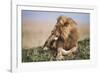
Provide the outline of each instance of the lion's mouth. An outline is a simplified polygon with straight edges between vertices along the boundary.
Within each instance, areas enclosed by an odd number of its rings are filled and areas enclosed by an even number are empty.
[[[54,40],[58,40],[58,37],[55,37]]]

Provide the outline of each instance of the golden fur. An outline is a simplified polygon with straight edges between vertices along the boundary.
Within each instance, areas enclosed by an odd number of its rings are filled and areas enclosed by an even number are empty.
[[[47,47],[51,49],[55,49],[57,52],[57,59],[62,59],[63,57],[63,55],[68,55],[68,54],[76,51],[77,49],[78,35],[77,23],[72,19],[69,17],[64,16],[60,16],[59,18],[58,16],[57,22],[54,28],[51,33],[51,34],[47,40],[44,45],[44,47]]]

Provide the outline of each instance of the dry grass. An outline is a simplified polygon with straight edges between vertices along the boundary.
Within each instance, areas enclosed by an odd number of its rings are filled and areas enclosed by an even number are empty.
[[[55,55],[54,57],[52,53],[54,52],[50,50],[44,51],[41,47],[37,47],[37,48],[26,49],[22,49],[22,62],[34,62],[47,61],[56,61]],[[67,56],[64,57],[64,60],[81,60],[90,59],[90,39],[88,38],[89,39],[85,39],[83,40],[78,42],[78,49],[76,53],[72,56],[71,55]]]

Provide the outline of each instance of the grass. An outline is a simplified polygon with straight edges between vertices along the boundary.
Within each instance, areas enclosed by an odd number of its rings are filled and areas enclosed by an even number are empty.
[[[35,62],[48,61],[56,61],[55,56],[54,57],[52,53],[54,52],[50,50],[44,51],[41,47],[37,47],[37,48],[26,49],[22,49],[22,62]],[[83,60],[90,59],[90,42],[89,37],[88,39],[84,39],[84,40],[78,42],[78,49],[76,53],[72,55],[64,56],[64,59],[62,60]]]

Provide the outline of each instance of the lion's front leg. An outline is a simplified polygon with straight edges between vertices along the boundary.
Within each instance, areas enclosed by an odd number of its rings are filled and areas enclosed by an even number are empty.
[[[78,45],[75,46],[71,49],[70,49],[72,53],[76,52],[78,48]]]
[[[67,51],[65,49],[61,49],[61,51],[63,55],[68,55],[76,52],[78,47],[77,45],[75,46],[74,47]]]
[[[58,48],[57,50],[57,54],[56,58],[57,60],[61,60],[65,58],[64,57],[63,55],[73,56],[74,55],[72,54],[76,52],[78,47],[76,46],[74,46],[74,47],[67,51],[66,50],[62,48]]]
[[[61,60],[64,59],[62,51],[63,48],[58,48],[57,50],[57,54],[56,58],[57,60]]]

